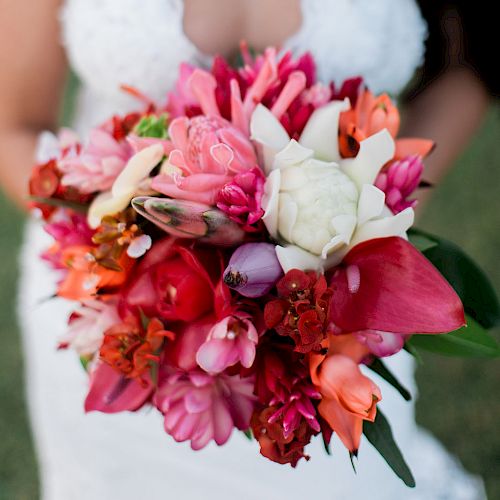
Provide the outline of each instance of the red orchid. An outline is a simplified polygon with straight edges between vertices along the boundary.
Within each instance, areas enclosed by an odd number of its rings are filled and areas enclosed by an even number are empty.
[[[335,325],[348,332],[374,330],[404,334],[423,333],[440,333],[453,331],[465,325],[464,309],[458,295],[444,278],[428,260],[414,247],[404,239],[396,237],[368,240],[353,248],[344,259],[342,266],[337,269],[330,282],[333,294],[330,306],[330,318]],[[349,291],[348,270],[351,265],[359,270],[359,287],[354,291]]]

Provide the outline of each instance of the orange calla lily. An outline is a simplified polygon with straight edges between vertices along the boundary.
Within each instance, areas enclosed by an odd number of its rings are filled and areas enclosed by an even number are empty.
[[[310,360],[311,379],[318,388],[323,398],[318,407],[318,411],[331,427],[351,453],[356,454],[359,447],[362,432],[363,420],[374,421],[376,413],[376,404],[382,399],[380,390],[377,385],[361,373],[358,364],[349,357],[341,354],[335,354],[326,357],[321,355],[311,355]]]
[[[118,263],[123,270],[117,271],[105,268],[94,261],[91,257],[91,251],[93,247],[85,245],[78,245],[66,248],[63,252],[62,257],[62,263],[68,268],[68,272],[62,282],[60,283],[57,295],[70,300],[76,300],[81,301],[95,296],[99,289],[108,288],[118,288],[124,284],[130,270],[134,263],[134,259],[131,258],[124,252],[118,260]]]

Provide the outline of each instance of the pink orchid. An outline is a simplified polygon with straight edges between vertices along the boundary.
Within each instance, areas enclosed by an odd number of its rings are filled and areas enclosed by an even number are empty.
[[[408,197],[416,190],[419,185],[423,171],[423,166],[422,157],[418,155],[407,156],[402,159],[392,162],[389,167],[378,175],[375,185],[386,194],[385,202],[392,212],[396,214],[409,207],[413,207],[417,204],[417,200],[409,200]]]
[[[347,255],[331,279],[330,286],[334,291],[330,305],[330,320],[344,331],[353,332],[372,330],[402,334],[451,332],[465,325],[464,309],[459,297],[450,285],[431,263],[414,247],[404,239],[397,237],[389,237],[370,240],[355,246]],[[349,270],[356,269],[356,287],[351,287],[349,281]]]
[[[81,307],[74,312],[70,318],[69,327],[65,335],[59,340],[61,348],[71,346],[81,356],[92,356],[99,350],[104,336],[104,332],[116,324],[120,323],[121,319],[118,314],[116,300],[111,300],[105,301],[92,299],[82,303]]]
[[[397,353],[403,348],[408,335],[399,334],[399,333],[386,332],[374,330],[368,330],[356,333],[356,338],[368,348],[372,354],[378,357],[387,357]]]
[[[246,232],[255,232],[260,228],[256,225],[260,220],[265,212],[261,207],[261,202],[264,191],[265,176],[258,166],[251,169],[251,170],[238,174],[220,190],[217,201],[217,207],[228,215],[229,218],[241,225]]]
[[[44,225],[44,230],[55,239],[55,244],[43,253],[41,257],[48,262],[56,269],[64,269],[67,267],[61,262],[63,251],[72,246],[87,245],[91,245],[94,231],[88,226],[85,215],[63,210],[59,210],[51,216],[51,222]]]
[[[248,138],[229,122],[218,116],[198,116],[191,119],[184,117],[173,120],[169,128],[169,132],[174,148],[169,155],[168,166],[162,173],[153,179],[152,188],[169,197],[213,205],[215,204],[220,189],[237,174],[249,170],[255,166],[257,162],[255,151]]]
[[[67,155],[61,159],[58,165],[63,174],[62,185],[75,187],[80,193],[91,193],[110,189],[116,179],[132,155],[132,149],[126,141],[119,141],[114,138],[112,133],[102,128],[94,128],[90,133],[88,144],[82,148],[80,152]]]
[[[252,377],[229,376],[222,374],[214,376],[198,371],[191,371],[187,372],[167,370],[160,375],[159,385],[153,401],[163,414],[165,430],[178,442],[190,441],[192,450],[198,450],[203,448],[213,439],[217,445],[224,445],[228,440],[234,427],[244,431],[249,428],[255,400],[253,395],[254,381]]]
[[[251,367],[255,359],[256,347],[259,337],[257,330],[250,320],[251,316],[242,312],[238,312],[226,317],[214,325],[210,331],[206,340],[200,347],[197,352],[196,359],[199,366],[208,373],[219,373],[239,362],[243,367],[247,368]]]

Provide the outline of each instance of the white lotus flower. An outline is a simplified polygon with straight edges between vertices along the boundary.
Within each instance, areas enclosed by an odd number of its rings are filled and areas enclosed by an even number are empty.
[[[344,159],[339,155],[338,140],[339,114],[350,107],[348,99],[344,101],[334,101],[313,113],[302,134],[299,142],[290,139],[285,129],[268,109],[260,104],[253,113],[250,126],[252,137],[261,147],[261,154],[267,176],[262,206],[265,211],[263,220],[271,236],[282,244],[276,247],[277,256],[285,272],[293,268],[321,270],[338,264],[352,247],[364,241],[380,237],[399,236],[405,237],[405,232],[413,224],[414,214],[411,207],[394,216],[385,206],[385,194],[373,185],[376,177],[383,165],[394,156],[395,144],[389,132],[385,129],[361,142],[357,158]]]

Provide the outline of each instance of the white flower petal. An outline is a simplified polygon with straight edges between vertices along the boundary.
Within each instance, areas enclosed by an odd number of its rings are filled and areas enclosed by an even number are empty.
[[[342,101],[333,101],[326,105],[315,110],[309,119],[301,135],[299,143],[304,146],[313,150],[317,158],[328,161],[340,161],[338,142],[338,134],[340,113],[350,108],[349,98]]]
[[[148,176],[153,169],[161,160],[164,155],[164,150],[162,144],[156,143],[142,150],[134,155],[128,162],[116,179],[112,187],[112,192],[114,196],[121,196],[130,191],[135,190],[141,180]]]
[[[87,216],[87,222],[92,229],[96,229],[100,224],[103,217],[107,215],[112,215],[125,209],[129,204],[135,192],[132,190],[120,196],[113,196],[110,191],[102,192],[94,199],[89,208]]]
[[[286,193],[282,193],[279,198],[279,216],[278,220],[279,230],[281,236],[288,241],[292,241],[292,232],[297,219],[298,212],[298,208],[292,197]]]
[[[374,184],[376,178],[380,170],[385,163],[394,157],[395,149],[395,143],[387,128],[360,142],[360,149],[357,156],[352,159],[344,159],[340,164],[342,169],[356,184],[360,191],[364,184]]]
[[[250,134],[252,139],[262,145],[262,153],[266,174],[271,171],[276,153],[284,149],[290,141],[290,137],[277,118],[268,109],[259,103],[252,114],[250,124]]]
[[[276,254],[282,268],[285,273],[292,269],[309,270],[316,270],[320,271],[322,267],[322,261],[319,257],[308,252],[299,247],[292,245],[284,247],[280,246],[276,246]]]
[[[274,163],[272,168],[278,168],[282,169],[287,167],[297,165],[308,159],[313,158],[314,152],[312,149],[306,148],[301,145],[296,141],[292,139],[285,148],[276,154]]]
[[[357,228],[349,245],[329,255],[325,267],[329,268],[339,264],[348,252],[357,245],[363,242],[378,238],[382,238],[395,236],[405,238],[406,240],[406,232],[412,225],[414,221],[414,212],[412,208],[408,208],[397,214],[374,220],[369,221]]]
[[[280,191],[290,191],[299,189],[304,187],[308,181],[308,177],[304,167],[302,166],[298,166],[296,167],[290,167],[286,169],[281,171],[281,176]]]
[[[267,177],[264,188],[264,194],[262,200],[261,207],[265,212],[262,219],[267,229],[271,236],[276,239],[278,235],[278,218],[279,214],[278,210],[279,206],[279,194],[281,178],[281,174],[280,170],[274,170]]]
[[[344,245],[348,245],[350,241],[357,224],[356,216],[347,214],[343,215],[339,215],[334,217],[331,222],[331,227],[337,234],[323,247],[321,255],[322,259],[326,259],[329,253],[339,248]]]
[[[358,224],[361,225],[368,221],[381,215],[384,208],[385,198],[385,193],[373,185],[371,184],[364,184],[362,188],[358,204]]]
[[[142,256],[151,248],[152,244],[152,240],[150,236],[145,234],[133,239],[127,249],[127,255],[132,258],[136,259]]]

